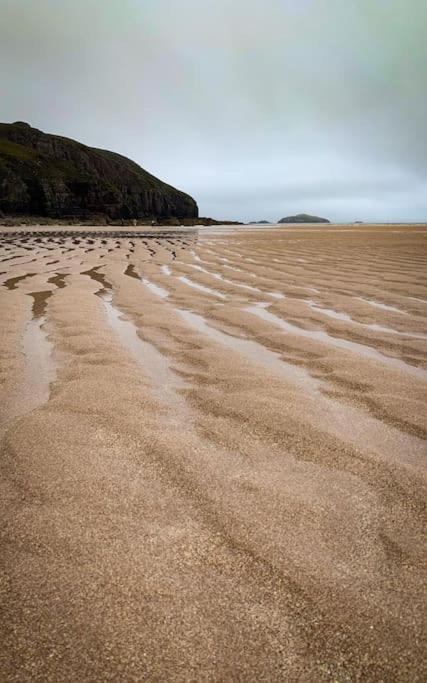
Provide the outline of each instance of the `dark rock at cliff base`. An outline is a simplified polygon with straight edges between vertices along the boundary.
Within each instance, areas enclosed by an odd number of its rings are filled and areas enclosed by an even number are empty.
[[[297,215],[291,216],[286,217],[279,220],[278,223],[331,223],[327,219],[302,213]]]
[[[92,148],[70,139],[44,133],[23,122],[17,122],[12,124],[0,124],[0,211],[5,215],[24,215],[89,219],[93,216],[102,215],[112,219],[171,218],[196,218],[198,214],[197,204],[190,196],[168,185],[144,170],[134,162],[123,156],[109,151]]]

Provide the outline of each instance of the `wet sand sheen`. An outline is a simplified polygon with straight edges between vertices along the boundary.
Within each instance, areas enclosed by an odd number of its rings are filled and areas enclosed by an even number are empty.
[[[186,387],[185,383],[171,371],[168,360],[152,345],[140,338],[135,327],[132,322],[123,318],[123,314],[105,297],[104,304],[106,309],[108,322],[117,335],[126,350],[134,356],[148,375],[154,387],[154,392],[162,402],[166,403],[168,407],[180,413],[175,417],[179,420],[182,416],[184,402],[177,393],[178,390]]]
[[[32,320],[27,323],[23,339],[23,346],[26,362],[25,384],[29,393],[32,397],[32,407],[41,405],[49,399],[50,391],[50,385],[56,380],[56,368],[53,359],[53,345],[49,340],[48,335],[44,328],[46,321],[45,316],[35,316]]]
[[[31,319],[26,322],[22,337],[22,353],[24,357],[24,365],[22,369],[22,375],[18,377],[14,390],[8,397],[8,405],[6,409],[7,420],[6,424],[0,424],[0,437],[4,434],[10,422],[19,418],[45,403],[49,400],[51,386],[56,379],[57,371],[54,355],[54,344],[50,341],[46,328],[46,311],[48,299],[52,295],[51,291],[29,292],[29,294],[33,301],[31,309]]]
[[[321,330],[306,330],[290,323],[270,312],[263,306],[250,306],[246,310],[279,327],[288,333],[299,335],[313,339],[342,348],[367,357],[380,362],[388,364],[416,377],[423,379],[427,379],[427,371],[421,368],[413,367],[397,359],[386,356],[375,349],[359,343],[329,335],[328,333]]]
[[[426,228],[389,230],[380,226],[230,230],[155,237],[92,235],[13,235],[1,249],[0,301],[6,323],[0,338],[2,379],[0,401],[22,398],[22,410],[6,412],[2,443],[3,550],[8,585],[4,602],[3,658],[16,680],[421,680],[422,579],[425,486],[426,310]]]

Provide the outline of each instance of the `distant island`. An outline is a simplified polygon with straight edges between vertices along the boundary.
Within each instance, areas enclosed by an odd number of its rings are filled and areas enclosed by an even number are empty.
[[[286,217],[279,220],[278,223],[331,223],[328,219],[303,213],[295,215]]]
[[[26,215],[65,219],[89,219],[93,217],[116,219],[198,219],[198,207],[193,198],[158,179],[129,159],[114,152],[93,148],[68,138],[47,134],[23,122],[16,122],[12,124],[0,123],[0,215],[13,216]]]
[[[251,221],[247,224],[252,225],[258,225],[270,224],[270,221],[266,220],[261,220],[257,221]]]

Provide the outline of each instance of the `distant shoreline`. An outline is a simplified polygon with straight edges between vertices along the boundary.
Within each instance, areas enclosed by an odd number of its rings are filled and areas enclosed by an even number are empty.
[[[31,228],[38,227],[49,230],[51,227],[96,228],[118,229],[123,228],[149,228],[153,229],[164,228],[232,226],[249,229],[265,229],[281,227],[285,229],[295,226],[314,226],[327,228],[328,226],[343,227],[355,226],[362,228],[368,226],[422,226],[427,225],[427,220],[414,222],[400,221],[392,221],[388,222],[378,221],[328,222],[330,223],[306,222],[284,223],[275,222],[265,223],[246,222],[230,220],[220,220],[207,217],[200,217],[192,219],[167,218],[163,219],[123,219],[109,220],[98,217],[85,219],[79,218],[51,218],[43,216],[5,216],[0,216],[0,229],[7,228]]]

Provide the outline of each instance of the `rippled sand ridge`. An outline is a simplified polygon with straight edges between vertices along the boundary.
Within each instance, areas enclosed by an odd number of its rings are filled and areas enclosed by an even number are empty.
[[[215,681],[422,681],[426,474],[427,324],[427,226],[305,226],[261,229],[202,229],[146,235],[95,230],[2,232],[0,247],[1,374],[0,401],[2,531],[1,541],[2,681],[132,680]]]

